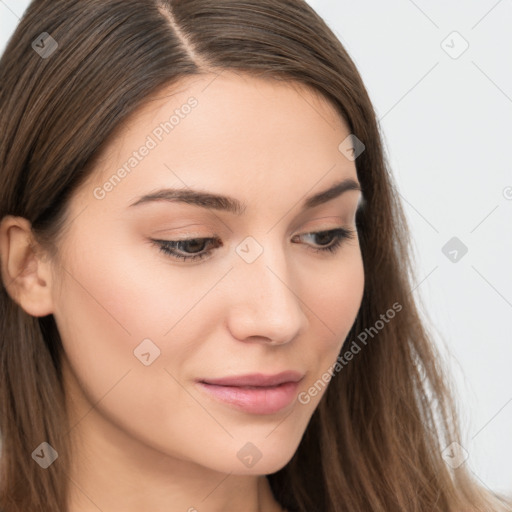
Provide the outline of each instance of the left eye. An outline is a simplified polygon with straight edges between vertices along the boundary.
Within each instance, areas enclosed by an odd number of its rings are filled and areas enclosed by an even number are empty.
[[[222,246],[221,241],[217,238],[194,238],[182,240],[151,240],[161,251],[175,259],[187,261],[198,260],[206,257],[216,248]],[[298,236],[299,238],[310,237],[315,237],[319,239],[318,247],[308,247],[313,251],[319,253],[329,252],[333,253],[337,251],[345,239],[354,239],[357,233],[356,230],[343,228],[335,228],[337,229],[308,233]],[[214,246],[205,251],[205,248],[210,244]]]

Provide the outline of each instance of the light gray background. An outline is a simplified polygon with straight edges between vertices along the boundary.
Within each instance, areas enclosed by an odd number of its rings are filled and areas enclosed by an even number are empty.
[[[512,130],[512,6],[510,1],[494,0],[457,2],[397,0],[352,2],[336,0],[309,0],[311,4],[336,33],[359,69],[379,117],[386,150],[411,227],[417,260],[417,279],[414,293],[423,300],[425,318],[434,330],[439,345],[452,371],[464,426],[464,448],[470,453],[466,463],[482,483],[491,489],[512,492],[512,169],[510,153]],[[25,0],[0,0],[0,48],[1,52],[29,2]],[[454,235],[468,247],[468,253],[453,262],[440,250]],[[469,48],[458,56],[467,43]]]

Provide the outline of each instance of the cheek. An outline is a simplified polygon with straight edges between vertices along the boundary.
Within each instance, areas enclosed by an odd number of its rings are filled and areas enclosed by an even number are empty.
[[[336,361],[345,340],[355,320],[362,301],[365,280],[363,263],[359,247],[350,247],[330,264],[324,264],[316,269],[311,269],[303,297],[307,307],[310,311],[310,322],[312,333],[306,338],[315,340],[309,347],[313,373],[309,383],[321,379]]]
[[[179,272],[168,272],[167,276],[160,271],[166,266],[152,262],[140,255],[130,256],[117,249],[103,245],[101,252],[85,247],[66,264],[67,270],[56,304],[54,316],[60,333],[73,380],[67,381],[73,392],[72,411],[79,426],[78,431],[97,428],[98,414],[87,414],[93,403],[97,413],[111,424],[152,446],[170,453],[191,450],[187,443],[194,429],[201,431],[204,412],[190,394],[184,392],[179,383],[185,383],[184,370],[190,355],[205,333],[200,324],[214,324],[216,312],[200,309],[200,316],[193,305],[211,288],[211,283],[203,281],[202,285],[191,286],[190,281]],[[136,350],[144,339],[152,340],[141,350]],[[144,354],[149,352],[151,364],[143,364]],[[196,424],[190,421],[195,417],[202,419]]]
[[[338,342],[343,342],[339,338],[347,334],[356,318],[362,300],[365,280],[363,263],[359,247],[349,246],[345,252],[341,252],[339,258],[334,259],[330,264],[324,264],[310,270],[307,287],[311,292],[305,292],[305,297],[310,296],[312,302],[308,305],[317,317],[317,321],[324,324],[324,331],[333,334]]]
[[[198,266],[193,269],[181,268],[168,264],[157,248],[143,243],[135,244],[121,235],[110,241],[109,237],[88,237],[82,233],[80,241],[66,258],[64,277],[58,296],[54,297],[55,305],[54,315],[68,359],[78,376],[82,376],[82,386],[89,391],[91,401],[95,402],[120,378],[129,370],[133,373],[142,371],[140,378],[142,386],[137,392],[141,396],[145,387],[162,388],[161,381],[168,383],[171,378],[165,369],[182,371],[190,366],[190,357],[208,335],[208,330],[214,329],[220,315],[219,304],[207,297],[209,292],[219,278],[219,272],[203,270]]]
[[[109,244],[107,240],[95,239],[93,243],[88,243],[85,237],[81,247],[68,257],[64,286],[57,300],[57,308],[63,327],[73,332],[73,326],[79,326],[82,333],[94,334],[94,339],[109,338],[113,349],[128,348],[132,351],[144,338],[163,339],[187,314],[208,290],[211,285],[206,275],[202,275],[200,270],[181,269],[166,263],[164,256],[159,254],[158,249],[146,243],[134,244],[130,239],[119,236]]]

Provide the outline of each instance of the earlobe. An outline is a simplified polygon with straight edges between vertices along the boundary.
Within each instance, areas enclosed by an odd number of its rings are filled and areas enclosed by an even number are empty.
[[[0,223],[0,252],[1,276],[5,287],[11,298],[21,306],[29,314],[38,318],[53,313],[53,305],[51,291],[51,271],[49,259],[45,258],[43,252],[38,250],[31,229],[30,221],[21,217],[5,216]]]

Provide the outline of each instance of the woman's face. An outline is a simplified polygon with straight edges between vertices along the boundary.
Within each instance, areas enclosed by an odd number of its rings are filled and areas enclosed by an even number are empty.
[[[73,432],[85,439],[103,439],[122,458],[151,454],[163,460],[188,462],[229,474],[269,474],[283,467],[295,452],[308,423],[326,388],[326,378],[354,321],[362,299],[364,275],[358,238],[337,237],[337,233],[312,234],[337,229],[355,230],[355,214],[362,193],[353,189],[303,208],[308,198],[346,179],[357,181],[355,161],[338,147],[351,134],[332,107],[314,92],[290,83],[225,72],[218,76],[196,76],[162,92],[132,117],[70,203],[69,225],[60,243],[60,264],[54,266],[53,310],[66,353],[64,367],[72,417]],[[213,389],[197,381],[259,373],[270,376],[291,369],[302,379],[279,390],[227,389],[237,405],[218,398]],[[183,193],[196,191],[229,198],[244,205],[240,210],[228,207],[228,200],[179,198],[170,189]],[[142,198],[152,193],[161,199]]]

